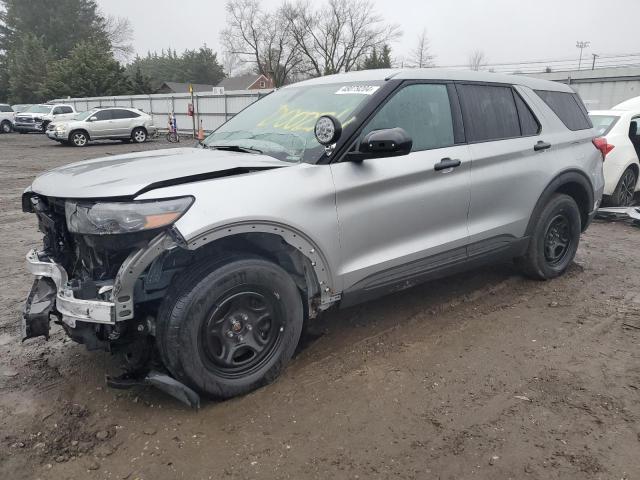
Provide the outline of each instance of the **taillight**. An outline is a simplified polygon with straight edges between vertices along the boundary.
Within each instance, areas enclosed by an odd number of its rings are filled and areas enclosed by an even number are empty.
[[[601,152],[602,156],[602,160],[604,161],[608,153],[609,153],[614,149],[614,145],[608,143],[606,138],[602,137],[598,137],[593,139],[593,143],[596,148]]]

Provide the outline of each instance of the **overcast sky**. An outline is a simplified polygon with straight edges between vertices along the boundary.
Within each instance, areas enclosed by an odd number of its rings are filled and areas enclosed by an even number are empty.
[[[605,54],[640,53],[640,36],[636,33],[640,20],[640,0],[478,0],[374,0],[378,12],[390,22],[399,24],[404,34],[392,47],[394,58],[406,55],[412,48],[420,31],[426,27],[437,65],[466,64],[469,53],[475,49],[484,51],[490,63],[576,58],[579,53],[575,45],[577,40],[589,40],[592,46],[584,53],[590,59],[590,53]],[[97,0],[104,13],[130,18],[135,31],[134,46],[140,54],[170,46],[180,51],[187,48],[195,48],[205,43],[215,50],[219,50],[219,34],[225,25],[225,0]],[[281,0],[261,0],[267,8],[278,6]]]

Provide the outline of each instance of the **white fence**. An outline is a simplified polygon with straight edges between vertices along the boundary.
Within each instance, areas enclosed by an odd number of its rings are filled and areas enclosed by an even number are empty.
[[[178,128],[182,132],[192,132],[192,117],[188,115],[188,106],[191,102],[191,94],[160,94],[104,97],[53,99],[53,103],[73,104],[77,111],[85,111],[97,107],[116,106],[137,108],[151,115],[156,126],[161,129],[168,129],[168,113],[175,112]],[[249,105],[268,94],[272,90],[229,91],[222,94],[215,94],[207,92],[194,93],[193,103],[197,129],[202,121],[203,128],[207,131],[212,131]]]

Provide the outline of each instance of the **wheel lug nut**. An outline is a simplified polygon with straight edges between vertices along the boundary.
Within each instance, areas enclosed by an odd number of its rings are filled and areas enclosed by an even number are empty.
[[[250,331],[252,330],[252,325],[248,324],[247,323],[246,328],[249,332]]]
[[[238,336],[238,341],[241,342],[243,341],[243,336],[241,335]]]
[[[226,337],[232,338],[233,336],[233,332],[231,331],[227,331],[226,335],[228,336]]]

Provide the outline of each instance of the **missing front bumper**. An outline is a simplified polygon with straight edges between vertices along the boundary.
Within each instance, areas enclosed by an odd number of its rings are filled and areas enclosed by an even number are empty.
[[[24,310],[25,332],[29,331],[30,325],[39,325],[43,322],[41,313],[26,313],[27,311],[33,312],[35,307],[38,312],[42,309],[41,303],[45,300],[36,301],[41,297],[45,284],[48,288],[46,297],[47,301],[51,301],[51,305],[47,314],[47,337],[48,335],[48,318],[50,313],[59,313],[61,320],[71,328],[75,328],[77,321],[111,325],[115,325],[115,303],[106,301],[77,299],[68,284],[68,275],[63,267],[33,249],[26,256],[26,269],[38,277],[35,282]],[[34,331],[41,331],[41,327],[34,327]],[[25,336],[25,338],[33,338],[33,336]]]

